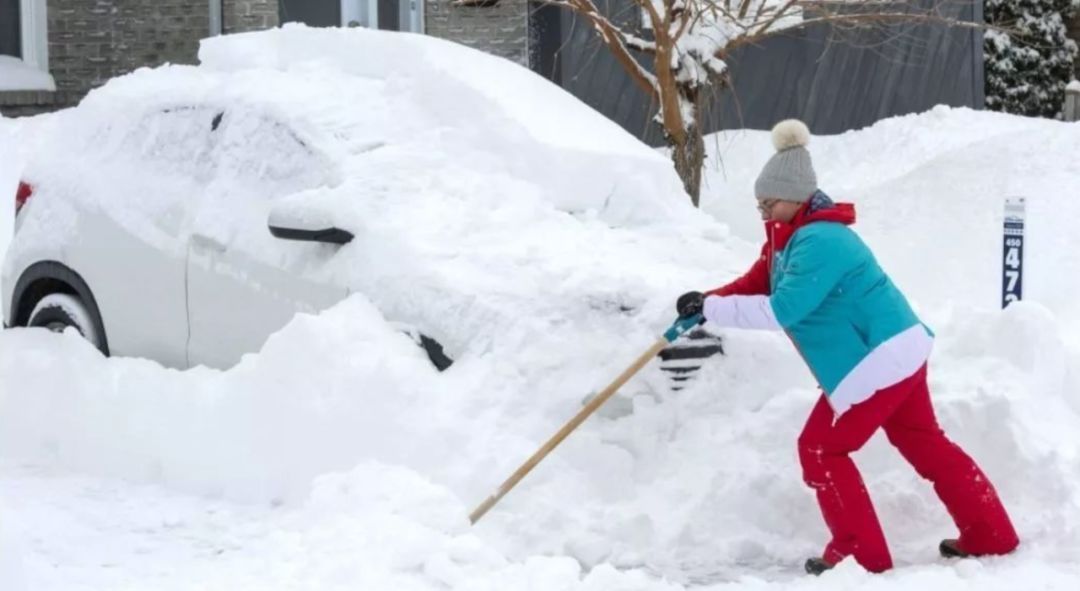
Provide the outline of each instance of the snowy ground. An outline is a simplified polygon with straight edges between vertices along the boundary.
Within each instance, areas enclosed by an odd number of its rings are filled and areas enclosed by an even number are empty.
[[[1021,550],[1006,558],[947,562],[936,557],[936,542],[955,533],[930,489],[879,436],[857,458],[877,504],[898,568],[882,576],[868,575],[849,561],[818,580],[801,575],[801,561],[822,549],[826,532],[797,466],[794,441],[814,399],[813,383],[789,343],[776,334],[727,333],[727,356],[712,363],[689,389],[672,395],[654,366],[623,389],[633,414],[591,419],[474,528],[466,514],[574,412],[582,395],[607,383],[671,320],[671,300],[685,289],[718,286],[755,257],[761,230],[753,210],[752,183],[770,151],[767,133],[722,133],[711,146],[723,155],[723,170],[709,170],[703,215],[658,211],[660,224],[628,227],[592,214],[557,217],[575,202],[546,197],[566,179],[530,178],[527,205],[502,193],[502,235],[485,234],[487,209],[455,219],[462,243],[531,235],[521,211],[543,218],[552,245],[498,251],[508,268],[491,267],[492,277],[562,281],[554,287],[538,285],[547,301],[516,304],[545,321],[508,324],[485,347],[465,348],[451,371],[436,375],[368,300],[355,296],[318,317],[302,315],[232,371],[173,371],[138,359],[104,359],[74,336],[19,330],[0,333],[0,587],[3,591],[106,589],[831,589],[1073,589],[1080,574],[1080,305],[1074,297],[1080,266],[1072,226],[1080,206],[1070,195],[1080,175],[1077,126],[942,108],[838,136],[815,138],[810,147],[824,191],[858,205],[859,229],[939,337],[929,373],[942,423],[992,477],[1023,538]],[[1024,303],[999,311],[1002,199],[1012,193],[1030,200]],[[604,317],[605,299],[581,304],[582,283],[631,305],[630,320]],[[464,181],[478,194],[475,203],[492,204],[482,176]],[[446,280],[486,290],[484,277],[469,275]],[[580,250],[581,236],[592,236],[594,253]],[[0,165],[0,181],[18,174]]]

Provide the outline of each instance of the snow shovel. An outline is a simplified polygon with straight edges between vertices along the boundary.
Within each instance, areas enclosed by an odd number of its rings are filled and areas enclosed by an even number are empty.
[[[499,488],[470,514],[470,523],[475,524],[504,496],[515,486],[559,444],[586,419],[601,406],[623,385],[662,350],[684,333],[702,323],[703,318],[700,314],[690,317],[678,319],[650,348],[643,353],[621,374],[609,385],[589,402],[568,422],[503,483]]]

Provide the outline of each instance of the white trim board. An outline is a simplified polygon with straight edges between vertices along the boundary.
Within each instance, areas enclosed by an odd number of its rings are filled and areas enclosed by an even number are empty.
[[[378,18],[378,0],[340,0],[341,6],[341,25],[347,27],[352,22],[358,23],[361,27],[377,28]],[[400,12],[399,19],[406,25],[408,32],[423,33],[425,20],[424,11],[426,0],[400,0]]]
[[[20,0],[20,11],[21,61],[29,70],[37,72],[41,75],[27,76],[20,77],[25,80],[33,80],[33,82],[28,82],[4,89],[10,91],[26,90],[55,91],[55,83],[49,72],[48,61],[48,46],[46,8],[46,0]]]
[[[210,23],[208,32],[210,36],[217,36],[223,34],[223,13],[222,0],[208,0],[209,20]]]

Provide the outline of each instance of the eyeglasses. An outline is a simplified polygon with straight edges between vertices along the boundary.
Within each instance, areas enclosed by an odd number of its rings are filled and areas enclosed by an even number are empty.
[[[767,200],[759,200],[758,203],[757,208],[762,214],[769,213],[779,202],[780,204],[781,199],[769,199]]]

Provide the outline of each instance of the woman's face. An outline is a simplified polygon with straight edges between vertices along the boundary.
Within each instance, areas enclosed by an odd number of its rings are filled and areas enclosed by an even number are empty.
[[[792,220],[802,205],[801,203],[776,199],[763,199],[758,201],[757,209],[760,211],[762,221],[778,221],[788,223]]]

